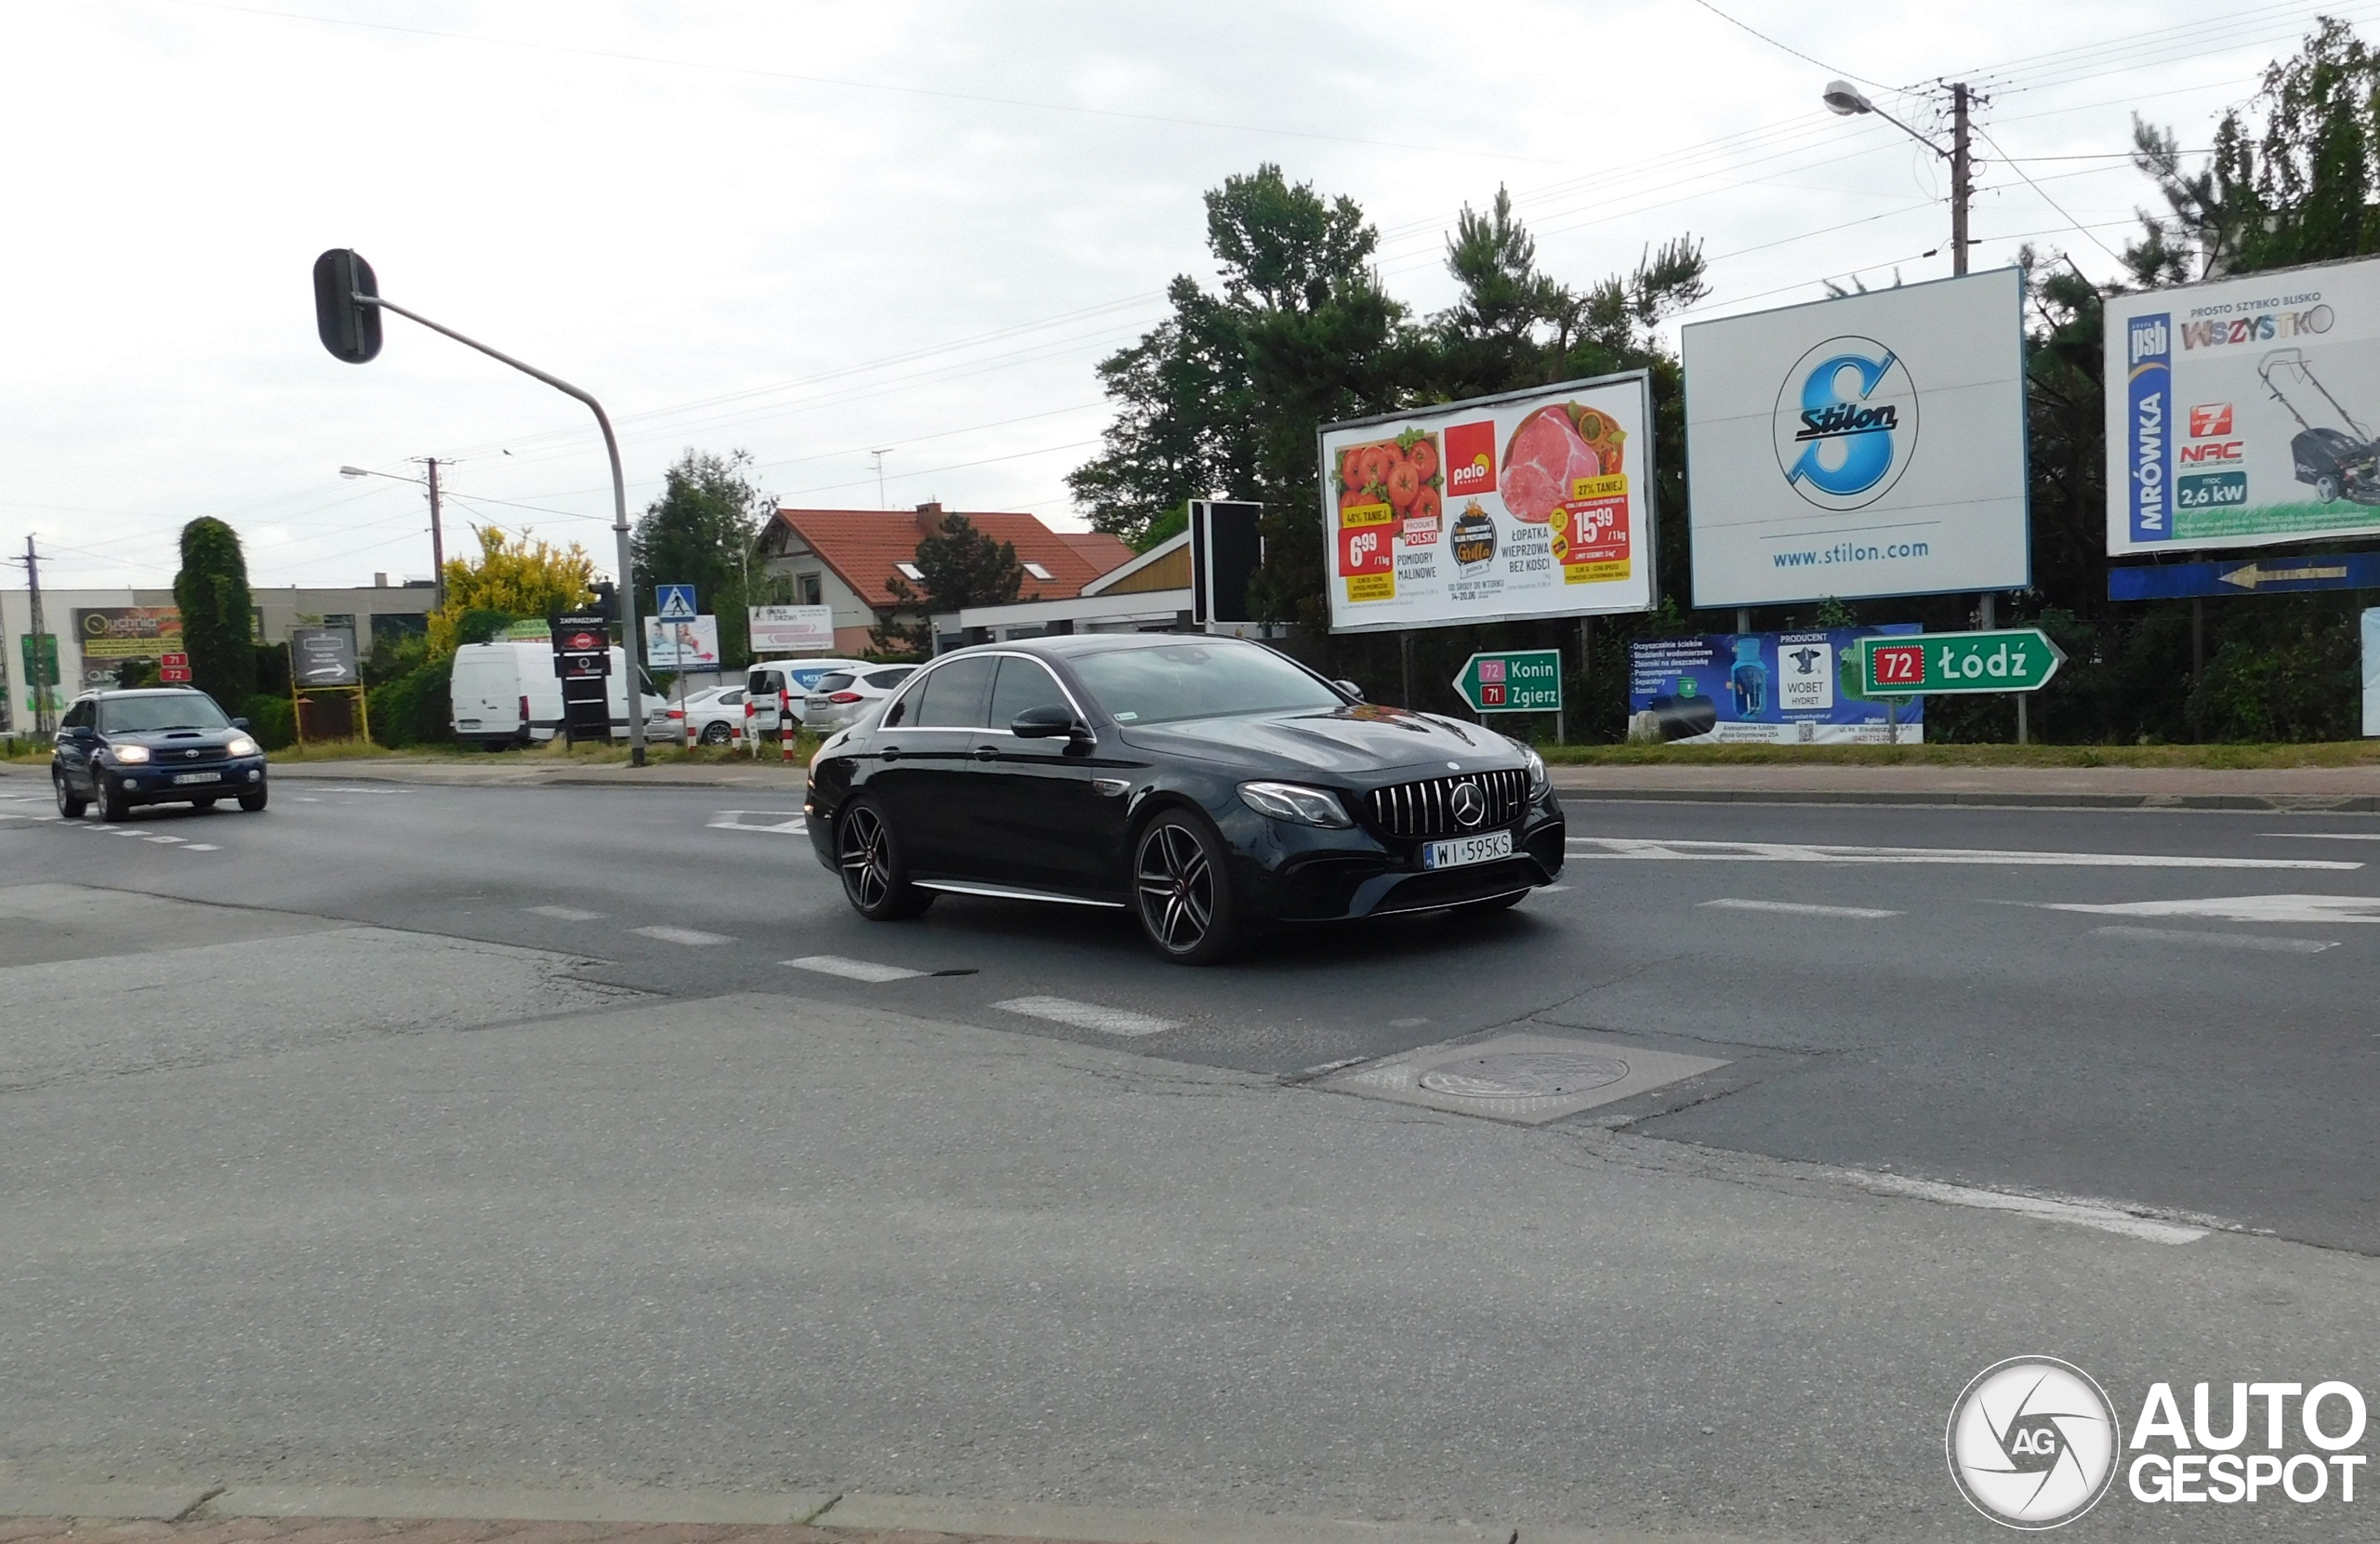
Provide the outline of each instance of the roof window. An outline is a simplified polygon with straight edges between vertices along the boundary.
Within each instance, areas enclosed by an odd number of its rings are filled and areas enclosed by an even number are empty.
[[[1027,574],[1038,580],[1049,581],[1054,577],[1051,572],[1040,562],[1033,561],[1025,561],[1022,565]]]
[[[913,562],[903,561],[895,563],[894,567],[901,575],[913,582],[923,582],[924,576],[919,566]]]

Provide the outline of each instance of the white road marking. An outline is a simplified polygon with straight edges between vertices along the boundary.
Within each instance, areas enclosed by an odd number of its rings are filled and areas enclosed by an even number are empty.
[[[2211,1229],[2144,1218],[2108,1202],[2075,1199],[2058,1199],[1990,1191],[1866,1170],[1835,1170],[1832,1177],[1868,1191],[1981,1209],[2016,1213],[2039,1220],[2071,1223],[2167,1245],[2182,1245],[2204,1237]]]
[[[1699,904],[1702,909],[1720,909],[1844,918],[1870,919],[1884,918],[1907,915],[1901,911],[1873,908],[1791,903],[1736,898],[1720,898]]]
[[[2189,917],[2244,922],[2334,924],[2380,922],[2380,896],[2355,896],[2328,894],[2278,894],[2110,904],[2038,904],[2044,909],[2096,915],[2129,917]]]
[[[736,942],[733,937],[700,930],[668,926],[651,926],[632,930],[635,933],[660,941],[694,947],[724,945]]]
[[[102,826],[95,828],[106,834],[128,838],[144,838],[152,834],[143,829],[139,829],[116,826]]]
[[[1048,996],[1035,996],[998,1002],[992,1006],[1008,1012],[1035,1017],[1117,1036],[1136,1036],[1157,1034],[1178,1027],[1177,1023],[1122,1010]]]
[[[569,922],[585,922],[602,919],[607,915],[600,912],[562,905],[540,905],[524,908],[527,912]]]
[[[185,844],[188,838],[169,834],[162,834],[149,837],[145,839],[151,842],[161,844]]]
[[[296,802],[321,802],[321,798],[306,796],[290,796]]]
[[[828,955],[822,955],[785,960],[782,964],[789,967],[852,980],[878,983],[923,976],[926,972],[901,967]]]
[[[1568,846],[1591,850],[1572,854],[1581,859],[1704,862],[1717,861],[1892,864],[1956,864],[2034,866],[2353,870],[2365,866],[2360,862],[2044,851],[1879,847],[1806,843],[1778,843],[1571,837]]]
[[[193,852],[220,851],[219,847],[214,844],[197,843],[192,843],[185,846],[184,851]]]
[[[2096,935],[2129,941],[2290,953],[2315,954],[2338,946],[2339,942],[2298,938],[2121,926],[2103,926],[2092,930]]]
[[[2259,834],[2268,838],[2358,841],[2380,841],[2380,833],[2292,832],[2268,832]]]
[[[334,794],[391,796],[409,795],[415,791],[409,788],[365,786],[332,786],[322,788],[322,792]]]
[[[806,819],[800,811],[720,811],[707,825],[708,828],[758,833],[797,835],[806,833]],[[747,821],[747,816],[760,817],[758,823]]]

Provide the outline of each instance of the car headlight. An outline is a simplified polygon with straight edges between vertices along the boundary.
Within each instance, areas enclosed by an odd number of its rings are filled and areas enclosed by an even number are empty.
[[[1242,785],[1238,790],[1242,801],[1256,812],[1276,819],[1322,827],[1343,828],[1353,824],[1337,797],[1329,791],[1287,783],[1255,782]]]
[[[258,745],[251,738],[242,735],[233,738],[226,747],[228,756],[236,758],[253,756],[261,753]]]
[[[134,745],[110,746],[110,756],[120,764],[133,765],[148,763],[152,759],[151,751],[145,746]]]
[[[1546,765],[1540,754],[1533,747],[1525,747],[1526,766],[1529,794],[1533,797],[1541,795],[1547,791],[1550,785],[1550,779]]]

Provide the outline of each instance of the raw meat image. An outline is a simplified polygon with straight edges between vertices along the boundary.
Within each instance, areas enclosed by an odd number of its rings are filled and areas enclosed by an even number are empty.
[[[1541,407],[1521,422],[1506,446],[1501,494],[1508,511],[1518,520],[1543,523],[1556,507],[1571,497],[1576,480],[1616,474],[1622,470],[1624,432],[1609,416],[1575,402]]]

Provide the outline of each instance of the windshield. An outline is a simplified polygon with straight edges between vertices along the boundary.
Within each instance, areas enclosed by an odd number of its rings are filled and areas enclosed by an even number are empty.
[[[1146,724],[1223,716],[1303,709],[1330,709],[1344,706],[1344,700],[1319,680],[1286,657],[1260,645],[1215,640],[1121,649],[1075,657],[1072,666],[1107,713],[1120,724]]]
[[[829,693],[849,687],[853,681],[853,676],[847,672],[833,672],[818,678],[813,690],[822,693]]]
[[[229,720],[211,698],[202,693],[192,692],[166,694],[103,699],[99,705],[99,729],[112,733],[152,732],[178,729],[218,730],[229,727]]]

